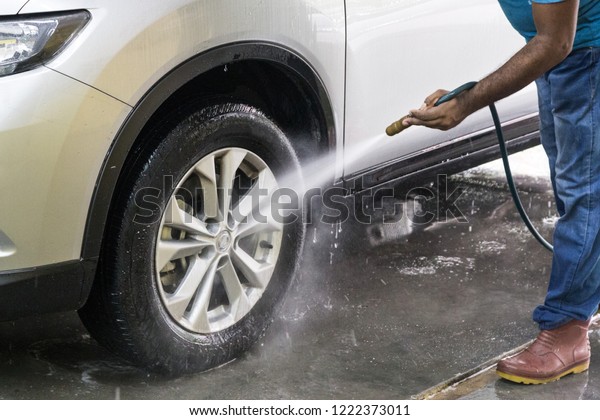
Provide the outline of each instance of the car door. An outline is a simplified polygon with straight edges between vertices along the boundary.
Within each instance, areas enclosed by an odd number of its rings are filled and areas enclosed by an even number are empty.
[[[438,88],[453,89],[469,80],[479,80],[498,67],[524,44],[523,40],[509,25],[496,0],[346,0],[347,24],[347,62],[344,172],[346,177],[392,160],[397,160],[459,137],[490,127],[492,123],[487,110],[479,111],[457,127],[445,132],[415,126],[393,138],[388,138],[384,132],[387,125],[403,116],[411,109],[421,105],[424,98]],[[533,85],[498,104],[502,120],[508,121],[537,111],[537,100]]]

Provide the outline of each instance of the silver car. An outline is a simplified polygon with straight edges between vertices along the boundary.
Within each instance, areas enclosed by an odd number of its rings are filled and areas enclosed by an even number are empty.
[[[231,360],[250,347],[266,329],[297,270],[305,236],[303,219],[255,218],[252,211],[269,207],[268,200],[252,200],[259,189],[269,198],[286,183],[286,176],[328,155],[329,184],[360,190],[398,182],[425,182],[441,169],[458,171],[498,156],[488,114],[479,111],[454,130],[443,132],[411,127],[397,140],[386,139],[384,127],[417,105],[435,87],[451,88],[486,75],[524,44],[505,21],[496,0],[190,0],[128,2],[119,0],[1,0],[0,13],[0,320],[47,312],[78,309],[85,325],[96,340],[134,363],[153,370],[177,373],[205,370]],[[536,94],[532,86],[498,104],[513,151],[534,144],[538,138]]]

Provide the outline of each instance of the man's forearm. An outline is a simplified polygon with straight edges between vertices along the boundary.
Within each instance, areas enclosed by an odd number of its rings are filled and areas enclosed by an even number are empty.
[[[524,47],[499,69],[480,81],[474,88],[459,97],[459,101],[463,102],[466,111],[470,114],[501,99],[506,97],[522,89],[563,60],[570,52],[571,48],[567,45],[561,47],[542,36],[536,36]]]

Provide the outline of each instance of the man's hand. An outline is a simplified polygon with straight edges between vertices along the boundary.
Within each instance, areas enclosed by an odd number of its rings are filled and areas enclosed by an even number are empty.
[[[456,126],[461,122],[469,115],[468,110],[464,108],[463,104],[460,99],[461,95],[451,100],[436,107],[434,105],[440,98],[449,91],[444,90],[438,90],[425,99],[423,106],[417,110],[411,110],[408,117],[402,122],[405,127],[413,125],[419,125],[442,130],[447,130]]]

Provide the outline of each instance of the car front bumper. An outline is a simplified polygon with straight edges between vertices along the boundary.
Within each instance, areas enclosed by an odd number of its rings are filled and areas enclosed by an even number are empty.
[[[0,78],[0,88],[2,103],[0,107],[0,190],[2,198],[0,208],[0,273],[31,269],[80,259],[82,241],[92,195],[102,163],[120,126],[130,111],[131,107],[93,88],[48,68],[42,67],[29,72]]]

